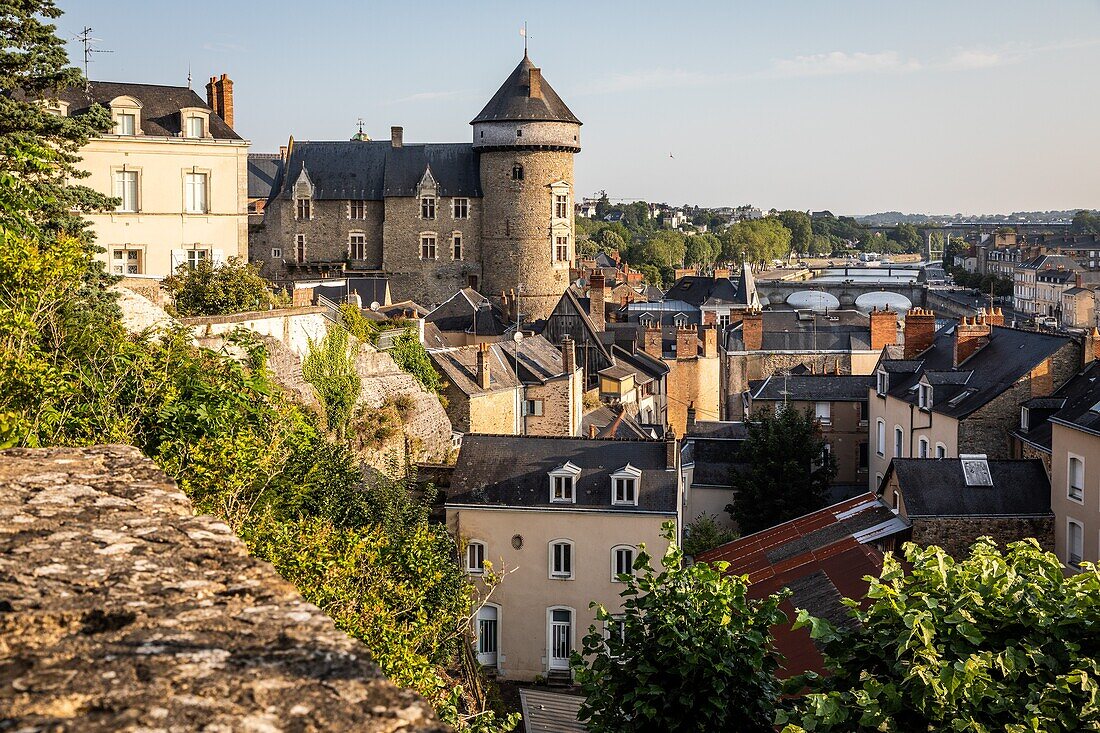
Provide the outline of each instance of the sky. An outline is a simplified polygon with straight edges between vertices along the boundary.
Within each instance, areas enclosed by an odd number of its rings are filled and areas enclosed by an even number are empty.
[[[91,79],[185,85],[189,67],[200,95],[209,76],[226,72],[234,81],[236,129],[259,152],[274,152],[289,139],[350,139],[360,118],[373,139],[387,139],[391,125],[402,125],[407,142],[451,142],[471,140],[469,123],[523,56],[520,28],[527,23],[531,59],[583,123],[575,176],[578,197],[605,189],[611,198],[719,206],[740,204],[853,214],[895,210],[911,213],[983,213],[1100,207],[1100,0],[886,2],[882,0],[661,2],[377,1],[316,0],[308,2],[60,0],[59,35],[71,39],[89,25],[103,52],[92,56]],[[82,46],[69,44],[73,63],[83,62]]]

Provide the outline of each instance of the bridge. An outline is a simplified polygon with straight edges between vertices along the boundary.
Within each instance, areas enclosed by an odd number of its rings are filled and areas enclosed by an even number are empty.
[[[895,283],[850,281],[838,282],[758,280],[756,284],[759,295],[767,298],[773,307],[782,306],[791,294],[802,291],[825,292],[831,294],[839,300],[842,308],[853,308],[858,297],[867,293],[890,292],[899,294],[908,298],[914,306],[926,307],[928,287],[924,282],[901,282]],[[851,268],[866,275],[867,268]]]

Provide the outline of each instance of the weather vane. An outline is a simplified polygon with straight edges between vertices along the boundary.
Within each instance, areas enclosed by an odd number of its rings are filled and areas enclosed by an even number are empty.
[[[520,34],[523,38],[524,48],[524,54],[526,58],[528,51],[528,40],[529,38],[527,30],[527,25],[526,20],[520,30]]]
[[[91,36],[92,28],[85,26],[81,33],[76,36],[76,40],[80,41],[83,44],[84,62],[85,91],[89,91],[90,87],[89,66],[92,53],[112,53],[112,50],[104,50],[92,48],[93,43],[102,40]]]

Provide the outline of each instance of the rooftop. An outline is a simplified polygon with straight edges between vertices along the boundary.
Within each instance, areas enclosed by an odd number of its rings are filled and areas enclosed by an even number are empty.
[[[981,516],[986,517],[1009,516],[1039,516],[1049,514],[1051,510],[1049,481],[1043,464],[1039,459],[1004,460],[985,460],[984,456],[969,461],[988,465],[988,473],[981,472],[988,480],[976,481],[964,471],[967,458],[944,459],[894,458],[883,479],[883,487],[895,474],[902,492],[905,512],[908,517],[937,516]]]
[[[541,93],[535,96],[531,96],[529,80],[531,69],[537,69],[526,54],[521,61],[478,115],[472,120],[471,124],[496,121],[543,121],[581,124],[580,120],[573,114],[543,76],[541,83]]]
[[[875,376],[854,375],[800,374],[788,376],[776,375],[763,380],[753,380],[749,382],[751,395],[753,400],[796,401],[864,401],[868,399],[870,389],[874,386]]]
[[[163,137],[178,137],[182,132],[182,122],[179,113],[182,108],[200,108],[210,111],[209,133],[214,140],[241,140],[242,138],[223,121],[194,90],[184,86],[175,86],[113,82],[90,81],[86,90],[82,87],[74,87],[63,90],[58,96],[60,100],[70,103],[69,116],[75,116],[86,112],[96,103],[108,107],[112,100],[121,96],[131,96],[141,103],[140,128],[144,135]]]

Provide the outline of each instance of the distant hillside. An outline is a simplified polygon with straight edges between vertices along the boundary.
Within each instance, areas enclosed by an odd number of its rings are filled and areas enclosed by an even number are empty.
[[[869,215],[855,215],[855,220],[866,226],[891,226],[904,223],[915,224],[979,221],[990,222],[1002,222],[1008,225],[1016,223],[1070,223],[1078,209],[1055,211],[1041,211],[983,214],[964,213],[945,214],[903,213],[899,211],[882,212]]]

